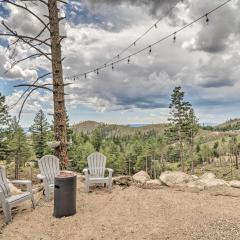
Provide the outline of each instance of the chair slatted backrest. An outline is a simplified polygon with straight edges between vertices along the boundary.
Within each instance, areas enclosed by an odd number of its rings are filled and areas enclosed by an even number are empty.
[[[106,157],[102,154],[98,152],[95,152],[88,156],[87,161],[88,159],[88,166],[91,178],[92,177],[104,177],[105,168],[106,162]]]
[[[10,190],[6,175],[6,171],[5,167],[1,166],[0,167],[0,188],[3,193],[4,193],[5,197],[11,196],[10,195]]]
[[[41,175],[46,176],[46,177],[48,184],[53,184],[55,176],[57,176],[60,172],[59,164],[59,160],[56,156],[50,155],[45,155],[39,160],[38,161],[39,168],[41,173]]]

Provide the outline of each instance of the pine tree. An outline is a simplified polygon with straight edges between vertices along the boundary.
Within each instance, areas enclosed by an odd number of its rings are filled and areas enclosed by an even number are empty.
[[[96,128],[93,132],[90,139],[91,139],[91,142],[94,147],[96,151],[99,151],[102,143],[102,133],[100,128]]]
[[[10,117],[8,113],[7,105],[5,103],[5,96],[2,96],[1,92],[0,94],[0,160],[2,160],[6,159],[6,154],[7,154],[9,149],[8,146],[8,140],[7,138],[8,128]]]
[[[180,86],[176,87],[175,87],[171,96],[171,102],[169,106],[170,110],[170,118],[169,116],[170,127],[167,131],[167,135],[171,141],[177,141],[179,145],[180,160],[182,169],[183,172],[184,170],[184,158],[183,154],[184,148],[184,142],[186,135],[185,131],[186,129],[188,112],[189,112],[191,105],[189,102],[184,101],[184,92],[182,91]]]
[[[15,178],[19,180],[20,168],[21,166],[33,156],[33,152],[30,145],[29,144],[25,133],[24,132],[23,128],[20,127],[16,119],[17,118],[13,118],[10,123],[8,139],[9,143],[9,148],[10,150],[8,154],[8,159],[6,160],[14,160],[15,162]]]
[[[32,135],[32,138],[35,151],[37,157],[40,158],[44,155],[45,150],[47,147],[47,140],[49,128],[49,124],[43,111],[41,109],[36,115],[34,119],[34,124],[30,127],[30,131]]]

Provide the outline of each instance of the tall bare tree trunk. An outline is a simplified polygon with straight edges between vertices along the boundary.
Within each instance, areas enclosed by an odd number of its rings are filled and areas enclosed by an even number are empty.
[[[52,64],[53,84],[54,116],[54,126],[55,140],[60,142],[60,145],[56,149],[56,156],[60,159],[61,167],[66,170],[68,164],[67,143],[66,117],[64,95],[64,87],[62,66],[61,45],[61,38],[59,34],[59,21],[58,13],[59,11],[56,0],[48,0],[49,8],[49,14],[50,32],[51,42]]]

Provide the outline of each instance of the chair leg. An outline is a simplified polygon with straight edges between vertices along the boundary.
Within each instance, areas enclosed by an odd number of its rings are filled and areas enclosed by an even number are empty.
[[[50,191],[48,187],[46,188],[45,189],[45,198],[48,203],[51,199],[50,198]]]
[[[112,190],[112,181],[109,181],[108,184],[108,191],[111,192]]]
[[[11,210],[10,206],[7,204],[6,204],[4,208],[3,206],[3,210],[5,219],[5,223],[7,224],[11,222],[12,221]]]

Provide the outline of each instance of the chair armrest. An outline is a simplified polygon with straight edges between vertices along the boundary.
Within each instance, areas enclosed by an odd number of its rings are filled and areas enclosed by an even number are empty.
[[[106,169],[109,173],[109,178],[111,181],[112,175],[113,171],[114,173],[113,169],[109,168],[106,168]]]
[[[88,170],[89,172],[88,168],[84,168],[83,171],[83,173],[86,175],[84,176],[88,176]]]
[[[11,180],[10,182],[14,184],[21,184],[25,185],[33,183],[30,181],[32,180]]]
[[[45,179],[46,177],[46,176],[39,174],[37,174],[37,178],[41,180]]]
[[[32,192],[32,181],[28,180],[12,180],[11,183],[15,184],[19,184],[26,185],[27,186],[27,190],[28,192]]]

